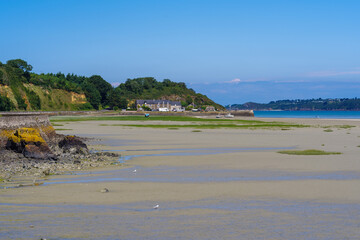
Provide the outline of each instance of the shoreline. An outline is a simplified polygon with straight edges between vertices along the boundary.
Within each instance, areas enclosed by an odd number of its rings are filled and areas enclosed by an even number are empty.
[[[360,162],[358,158],[360,151],[360,123],[355,122],[356,127],[344,128],[335,126],[348,126],[349,121],[300,120],[296,123],[307,122],[311,127],[284,129],[279,128],[237,129],[226,128],[204,129],[195,132],[190,128],[175,129],[125,126],[128,122],[116,121],[101,121],[67,122],[64,133],[103,139],[89,144],[92,149],[120,153],[123,157],[134,156],[122,164],[71,171],[61,175],[50,175],[36,180],[37,186],[0,189],[0,220],[3,227],[0,231],[0,239],[39,239],[45,237],[51,239],[145,239],[168,239],[174,237],[185,239],[238,239],[250,232],[252,237],[257,234],[258,238],[280,238],[273,234],[273,228],[287,235],[283,239],[295,239],[311,226],[314,234],[308,234],[309,238],[315,234],[327,234],[325,238],[350,236],[357,236],[360,211]],[[341,152],[341,155],[298,156],[277,153],[278,149],[290,147],[297,150],[312,149]],[[254,222],[271,229],[264,234]],[[330,132],[325,128],[330,122],[334,126]],[[156,124],[168,125],[168,121],[157,121]],[[216,231],[205,236],[214,225]],[[106,125],[110,123],[118,123],[114,126]]]
[[[349,121],[338,120],[310,119],[287,119],[291,122],[312,124],[310,128],[298,129],[292,129],[287,131],[264,129],[251,130],[247,129],[204,129],[197,133],[192,133],[190,129],[180,129],[176,130],[145,128],[137,128],[122,126],[100,126],[107,121],[68,122],[67,127],[74,129],[65,133],[88,134],[101,138],[102,134],[107,142],[112,142],[115,146],[97,144],[92,146],[95,150],[103,150],[107,151],[120,150],[123,156],[136,153],[141,156],[130,159],[121,166],[113,169],[132,168],[137,165],[143,167],[166,166],[181,167],[190,166],[198,167],[207,166],[215,169],[219,168],[252,169],[267,169],[271,166],[274,170],[289,171],[289,173],[303,169],[303,171],[318,171],[329,172],[337,170],[346,171],[353,170],[354,166],[358,166],[360,172],[360,164],[351,157],[358,149],[355,142],[342,140],[344,146],[340,147],[329,137],[333,135],[340,139],[358,139],[360,123],[359,121],[354,128],[346,129],[336,129],[337,124],[345,124]],[[300,156],[287,156],[281,155],[272,150],[264,152],[246,152],[222,153],[215,155],[203,155],[186,157],[176,156],[151,156],[153,153],[151,149],[162,149],[155,153],[162,155],[173,151],[174,147],[180,149],[196,149],[217,147],[234,148],[239,147],[236,139],[247,139],[240,144],[242,148],[261,147],[267,148],[276,147],[294,147],[298,149],[309,149],[314,148],[332,151],[346,152],[341,156],[316,156],[321,162],[310,164],[312,157]],[[79,172],[113,171],[112,165],[108,167],[98,166],[101,168],[90,168]],[[317,126],[335,124],[335,133],[327,133]],[[246,161],[239,165],[235,160],[241,156],[246,156],[254,162]],[[217,159],[220,155],[225,162],[214,162],[208,165],[207,159]],[[347,164],[339,162],[335,159],[341,159],[345,157],[349,159]],[[303,159],[299,162],[287,161],[286,159]],[[50,178],[60,178],[65,175],[49,176]],[[216,136],[217,141],[213,142],[211,136]],[[117,145],[118,136],[120,136],[120,145]],[[68,172],[77,172],[75,168]],[[53,188],[62,188],[60,184]],[[156,124],[167,124],[165,121]],[[263,120],[275,121],[269,118]],[[319,143],[314,146],[314,140]],[[89,134],[87,129],[92,129]],[[274,119],[283,121],[285,119]],[[346,134],[353,131],[353,134]],[[266,160],[261,160],[264,156]]]

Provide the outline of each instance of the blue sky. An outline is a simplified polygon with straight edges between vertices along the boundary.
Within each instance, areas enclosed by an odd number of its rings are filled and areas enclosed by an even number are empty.
[[[90,76],[97,73],[112,84],[122,83],[128,78],[151,76],[159,80],[167,78],[179,82],[184,82],[190,87],[208,96],[217,102],[223,104],[243,103],[248,101],[265,102],[282,99],[315,98],[360,97],[360,1],[336,1],[326,0],[300,1],[254,0],[242,1],[180,0],[176,1],[136,0],[129,1],[61,0],[0,0],[0,25],[1,29],[0,44],[0,61],[5,62],[10,59],[21,58],[27,61],[34,67],[33,71],[38,73],[59,72]]]

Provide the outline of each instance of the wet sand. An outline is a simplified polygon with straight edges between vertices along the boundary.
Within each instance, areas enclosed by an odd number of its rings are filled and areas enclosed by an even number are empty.
[[[58,239],[209,239],[358,239],[360,235],[360,157],[360,122],[355,120],[291,119],[268,119],[274,120],[309,124],[313,127],[287,130],[251,129],[202,129],[199,133],[186,128],[177,130],[112,126],[99,126],[103,124],[120,124],[124,122],[72,122],[64,126],[72,130],[63,133],[84,136],[92,136],[103,139],[96,148],[104,150],[115,151],[125,156],[134,156],[120,166],[76,172],[71,175],[50,177],[42,186],[11,189],[0,189],[0,225],[0,239],[36,239],[43,237]],[[284,155],[276,152],[281,148],[312,149],[342,152],[341,155],[307,156]],[[333,132],[324,132],[323,126],[353,125],[357,127],[350,128],[332,127]],[[100,193],[101,188],[109,188],[109,193]],[[161,207],[156,210],[151,208],[157,203]],[[61,227],[69,230],[65,234]]]

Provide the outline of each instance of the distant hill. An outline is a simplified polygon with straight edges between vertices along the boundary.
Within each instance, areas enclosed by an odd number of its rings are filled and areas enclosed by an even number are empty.
[[[272,101],[266,104],[250,102],[242,104],[234,104],[226,106],[227,109],[238,110],[290,110],[294,111],[309,110],[347,110],[360,111],[360,99],[356,98],[328,99],[324,99],[318,98],[320,99],[296,100],[286,100]]]
[[[224,107],[216,103],[210,99],[205,95],[195,92],[192,88],[187,88],[185,83],[181,82],[177,83],[172,81],[168,79],[163,79],[162,83],[151,77],[147,77],[145,78],[141,78],[129,79],[124,83],[120,84],[114,91],[120,95],[125,97],[126,99],[130,99],[131,103],[129,104],[135,104],[134,100],[139,99],[155,99],[166,100],[181,101],[182,106],[186,107],[190,105],[194,105],[196,107],[200,107],[204,108],[211,105],[218,109],[225,109]]]
[[[143,78],[129,79],[125,82],[114,88],[99,75],[94,75],[90,77],[59,73],[37,74],[32,72],[32,66],[22,59],[7,60],[6,64],[0,63],[0,111],[21,110],[25,110],[29,111],[34,110],[81,110],[100,109],[109,107],[114,109],[121,108],[134,107],[135,100],[140,99],[152,99],[175,100],[181,101],[184,107],[191,105],[204,108],[209,105],[214,106],[219,109],[224,109],[224,107],[214,102],[206,96],[187,88],[185,83],[177,83],[166,79],[160,82],[151,77]]]

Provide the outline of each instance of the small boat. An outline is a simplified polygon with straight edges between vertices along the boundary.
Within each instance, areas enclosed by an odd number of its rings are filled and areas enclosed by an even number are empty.
[[[234,115],[233,115],[229,113],[224,116],[226,118],[234,118]]]

